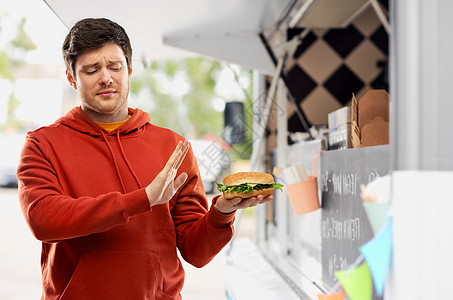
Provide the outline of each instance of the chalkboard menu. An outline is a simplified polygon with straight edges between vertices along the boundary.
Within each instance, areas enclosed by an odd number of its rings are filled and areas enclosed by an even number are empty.
[[[322,243],[322,278],[325,285],[331,288],[335,286],[337,282],[334,272],[340,270],[347,270],[350,265],[354,263],[360,255],[360,247],[371,239],[374,235],[369,222],[360,197],[360,184],[366,185],[377,177],[388,175],[390,168],[390,149],[388,145],[379,146],[340,150],[321,152],[320,157],[320,166],[318,176],[318,184],[321,191],[322,203],[321,225]],[[373,299],[380,299],[376,295],[373,290]]]

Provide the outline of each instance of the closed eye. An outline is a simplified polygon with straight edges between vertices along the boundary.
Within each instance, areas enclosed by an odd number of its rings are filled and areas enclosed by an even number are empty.
[[[122,67],[121,64],[113,64],[115,65],[111,65],[109,68],[114,71],[120,71]]]
[[[95,74],[98,70],[86,70],[85,73],[89,75],[91,75]]]

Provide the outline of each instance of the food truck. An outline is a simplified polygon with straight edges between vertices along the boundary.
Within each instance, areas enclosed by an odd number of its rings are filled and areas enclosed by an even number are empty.
[[[91,1],[45,0],[49,7],[69,27],[83,17],[108,17],[124,25],[131,38],[135,56],[154,59],[178,57],[196,54],[240,65],[254,71],[254,100],[253,147],[251,170],[271,173],[285,184],[284,193],[276,193],[275,200],[256,209],[256,240],[235,239],[228,245],[225,271],[226,287],[230,299],[432,299],[453,299],[453,292],[449,290],[453,262],[452,221],[453,203],[449,187],[453,181],[453,104],[450,87],[453,81],[453,36],[447,32],[453,27],[453,2],[446,0],[423,1],[419,0],[257,0]],[[375,197],[371,202],[364,199],[367,193]]]

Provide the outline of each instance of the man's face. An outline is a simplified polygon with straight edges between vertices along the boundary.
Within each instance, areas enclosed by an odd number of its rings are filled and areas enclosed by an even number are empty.
[[[110,116],[112,122],[121,121],[114,118],[127,111],[127,98],[129,90],[129,81],[132,71],[128,71],[126,59],[122,50],[117,44],[109,43],[101,48],[84,53],[78,57],[74,67],[75,79],[67,70],[67,77],[69,82],[78,92],[82,105],[82,109],[88,114],[106,117]]]

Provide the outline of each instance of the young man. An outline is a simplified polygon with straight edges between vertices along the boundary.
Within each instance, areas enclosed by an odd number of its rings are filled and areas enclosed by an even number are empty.
[[[223,196],[216,196],[209,211],[196,160],[188,142],[174,132],[150,124],[149,115],[138,109],[128,108],[127,101],[129,81],[132,73],[132,51],[128,36],[122,27],[108,19],[85,19],[75,24],[64,41],[63,48],[67,79],[77,91],[82,105],[73,109],[53,124],[29,133],[21,155],[18,171],[20,204],[29,227],[37,239],[42,240],[42,257],[43,299],[179,299],[184,280],[184,272],[177,254],[177,248],[185,260],[197,267],[203,267],[227,244],[233,234],[234,211],[271,200],[273,197],[226,200]]]

